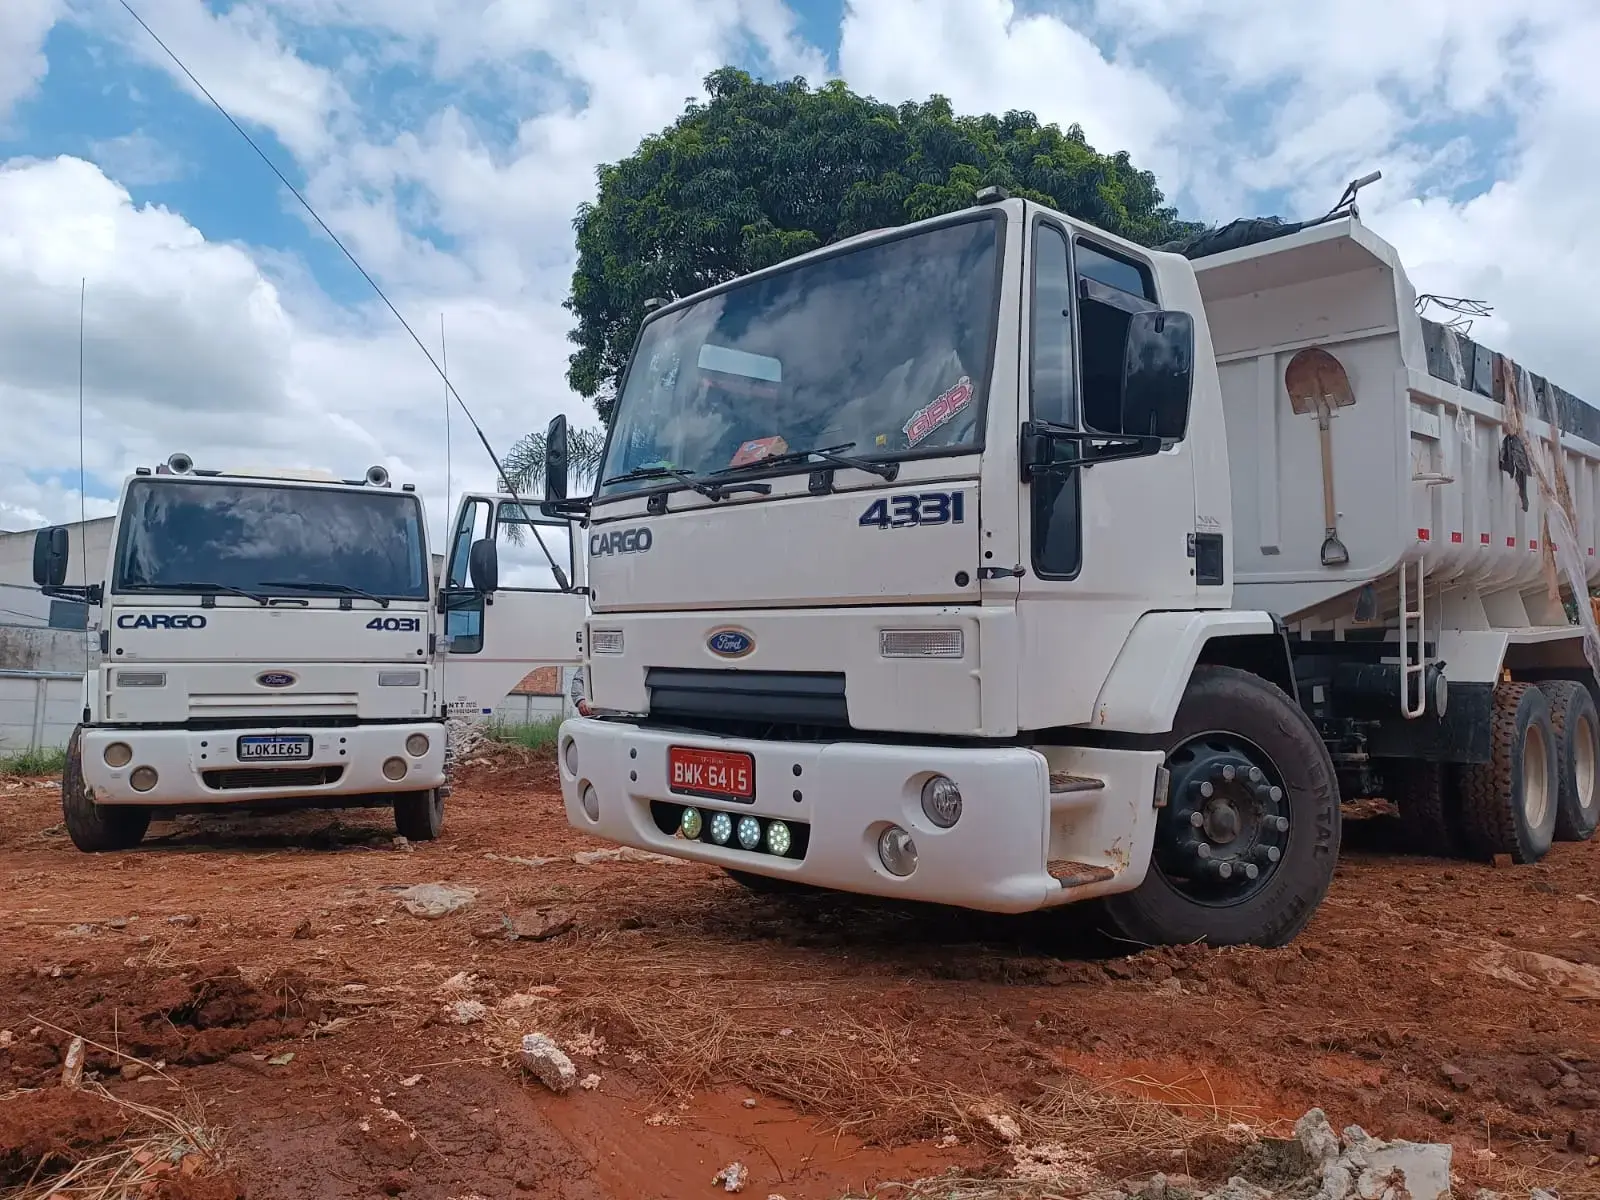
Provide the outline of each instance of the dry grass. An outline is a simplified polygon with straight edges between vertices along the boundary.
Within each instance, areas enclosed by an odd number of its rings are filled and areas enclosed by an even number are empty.
[[[83,1089],[83,1094],[115,1107],[129,1122],[129,1131],[114,1142],[46,1175],[42,1170],[32,1181],[0,1192],[0,1200],[50,1200],[57,1197],[85,1200],[145,1200],[163,1193],[179,1181],[218,1175],[222,1170],[220,1134],[206,1125],[199,1103],[190,1096],[182,1114],[117,1097],[97,1084]]]

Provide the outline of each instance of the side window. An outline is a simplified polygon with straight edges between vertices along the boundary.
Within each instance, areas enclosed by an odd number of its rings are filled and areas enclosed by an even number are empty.
[[[1031,400],[1034,419],[1064,425],[1075,425],[1071,315],[1072,281],[1066,236],[1056,227],[1041,224],[1037,227],[1032,314]]]
[[[470,547],[473,542],[488,536],[490,506],[486,500],[474,499],[465,504],[458,518],[458,524],[453,534],[445,582],[445,586],[460,588],[469,586],[469,557]]]
[[[1083,421],[1086,428],[1114,432],[1121,428],[1121,379],[1130,314],[1155,307],[1153,279],[1148,267],[1096,247],[1079,239],[1074,247],[1079,283],[1079,330],[1081,350],[1081,394]]]
[[[495,532],[501,591],[553,592],[561,590],[550,567],[552,557],[571,580],[573,573],[573,550],[568,523],[542,517],[534,505],[524,507],[514,502],[504,501],[499,504]]]
[[[1077,425],[1072,317],[1072,278],[1066,236],[1058,227],[1040,223],[1035,227],[1030,372],[1032,414],[1035,419],[1070,426]],[[1032,511],[1032,555],[1035,571],[1044,578],[1067,578],[1076,575],[1081,565],[1080,470],[1037,474],[1030,486]],[[1064,459],[1076,451],[1072,446],[1058,445],[1056,454]]]

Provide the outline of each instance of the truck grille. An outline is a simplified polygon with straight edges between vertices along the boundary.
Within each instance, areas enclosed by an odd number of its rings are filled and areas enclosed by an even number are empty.
[[[344,769],[341,765],[328,766],[290,767],[208,770],[202,772],[202,779],[206,787],[215,790],[238,790],[267,787],[318,787],[336,784],[341,779]]]
[[[764,672],[732,670],[648,668],[645,682],[650,695],[650,717],[655,720],[680,720],[692,724],[711,721],[754,722],[848,729],[849,723],[843,673]]]

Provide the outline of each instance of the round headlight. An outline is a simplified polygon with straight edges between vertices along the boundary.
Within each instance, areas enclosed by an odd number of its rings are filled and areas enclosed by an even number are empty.
[[[686,807],[682,813],[679,826],[679,832],[686,840],[698,840],[703,830],[704,823],[701,813],[693,807]]]
[[[584,784],[581,794],[581,805],[586,815],[591,822],[597,822],[599,818],[599,811],[600,807],[598,794],[592,785]]]
[[[711,818],[709,827],[712,840],[719,845],[727,845],[733,833],[733,820],[727,813],[717,812]]]
[[[761,822],[753,816],[746,816],[739,819],[737,830],[739,843],[745,850],[755,850],[760,844],[762,836]]]
[[[878,840],[878,852],[881,863],[889,873],[898,877],[909,876],[917,867],[917,851],[911,833],[897,825],[890,825],[881,834]]]
[[[125,766],[131,761],[132,753],[131,747],[125,743],[119,742],[113,742],[105,747],[103,754],[104,761],[109,767],[120,768]]]
[[[414,757],[420,757],[427,753],[430,744],[428,738],[425,734],[418,732],[408,736],[405,745],[407,752]]]
[[[147,766],[141,766],[133,771],[129,779],[130,785],[138,792],[150,792],[158,783],[158,774],[155,769]]]
[[[935,775],[924,784],[921,793],[921,806],[924,813],[935,826],[946,829],[953,827],[959,821],[962,811],[962,798],[959,788],[953,780],[941,775]]]
[[[766,842],[767,848],[773,855],[782,856],[787,854],[792,845],[792,835],[788,826],[783,821],[773,821],[768,824],[766,832]]]
[[[403,779],[407,772],[408,768],[404,760],[398,757],[391,757],[382,763],[382,772],[386,778],[392,781]]]

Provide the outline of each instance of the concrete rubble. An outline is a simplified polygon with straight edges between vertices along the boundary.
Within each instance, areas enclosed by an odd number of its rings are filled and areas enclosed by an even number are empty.
[[[1206,1186],[1186,1177],[1162,1175],[1115,1184],[1099,1175],[1079,1156],[1054,1145],[1025,1146],[1011,1135],[1015,1122],[993,1113],[986,1118],[994,1131],[1008,1142],[1018,1175],[1032,1181],[1070,1184],[1074,1194],[1095,1200],[1451,1200],[1451,1145],[1378,1140],[1356,1125],[1336,1133],[1321,1109],[1311,1109],[1296,1123],[1294,1139],[1259,1139],[1236,1168],[1239,1173],[1220,1186]],[[1529,1200],[1558,1200],[1536,1190]],[[1494,1194],[1480,1192],[1475,1200],[1503,1200]]]
[[[426,919],[438,919],[469,905],[475,900],[477,892],[473,889],[436,883],[427,883],[396,890],[401,905],[410,915]]]
[[[748,1180],[748,1169],[741,1163],[736,1161],[725,1167],[712,1178],[712,1187],[720,1186],[728,1193],[737,1193],[743,1190]]]
[[[551,1090],[558,1093],[567,1093],[578,1081],[577,1068],[570,1058],[549,1036],[542,1033],[534,1033],[523,1036],[521,1044],[521,1055],[523,1066]]]

